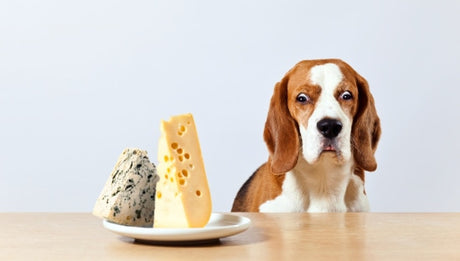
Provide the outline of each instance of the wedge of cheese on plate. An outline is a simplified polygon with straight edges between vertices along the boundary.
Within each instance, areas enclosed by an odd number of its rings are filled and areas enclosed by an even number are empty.
[[[156,192],[154,222],[154,228],[188,228],[203,227],[208,223],[212,210],[212,202],[197,132],[194,120],[192,114],[186,114],[171,117],[169,121],[161,121],[161,136],[158,147],[158,166],[157,170],[161,180],[157,183]]]
[[[146,151],[133,148],[127,148],[121,154],[112,172],[95,204],[93,211],[94,215],[108,220],[114,223],[132,226],[153,226],[153,217],[155,205],[155,191],[158,178],[154,164],[148,159]]]

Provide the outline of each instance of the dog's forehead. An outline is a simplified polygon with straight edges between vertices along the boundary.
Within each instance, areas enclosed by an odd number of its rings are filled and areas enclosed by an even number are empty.
[[[347,65],[340,60],[332,60],[311,60],[303,61],[297,64],[288,74],[290,75],[289,79],[289,83],[292,87],[297,86],[314,85],[318,86],[323,89],[327,87],[337,87],[339,83],[349,78],[353,78],[353,74],[349,72]]]
[[[342,81],[344,76],[340,68],[334,63],[327,63],[320,65],[316,65],[311,68],[306,76],[309,81],[314,85],[318,85],[322,88],[334,88]]]

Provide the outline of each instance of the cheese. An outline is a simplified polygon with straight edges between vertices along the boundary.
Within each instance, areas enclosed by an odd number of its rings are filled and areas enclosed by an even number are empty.
[[[152,226],[153,222],[155,190],[158,178],[154,164],[150,162],[147,156],[147,152],[137,149],[126,148],[119,157],[117,162],[98,199],[97,200],[92,213],[97,216],[119,224],[134,226]]]
[[[157,183],[156,202],[154,218],[154,228],[175,228],[204,227],[209,220],[211,214],[212,206],[211,197],[196,128],[191,113],[172,117],[169,121],[161,121],[161,128],[162,135],[159,142],[158,153],[158,173],[161,180]]]

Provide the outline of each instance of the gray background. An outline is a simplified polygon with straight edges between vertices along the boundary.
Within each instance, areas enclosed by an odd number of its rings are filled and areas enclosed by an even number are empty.
[[[195,116],[213,199],[213,211],[229,211],[235,194],[241,185],[257,167],[267,159],[267,152],[262,136],[265,119],[274,84],[297,62],[304,59],[337,57],[346,61],[369,81],[382,122],[383,134],[377,154],[378,171],[367,174],[366,187],[373,211],[460,211],[459,135],[460,57],[460,1],[452,1],[224,1],[36,1],[0,1],[0,211],[90,211],[119,155],[125,147],[137,147],[147,150],[155,163],[160,121],[176,114],[191,112]]]

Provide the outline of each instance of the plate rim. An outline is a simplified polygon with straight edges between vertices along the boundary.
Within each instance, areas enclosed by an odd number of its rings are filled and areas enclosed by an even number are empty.
[[[206,226],[202,228],[161,228],[139,227],[122,225],[111,222],[105,219],[102,220],[103,227],[110,231],[119,235],[132,238],[137,240],[159,242],[178,242],[197,241],[218,239],[234,235],[242,232],[248,229],[251,223],[250,219],[246,217],[234,214],[226,213],[211,213],[210,220]],[[225,221],[229,224],[212,224],[216,221]]]

